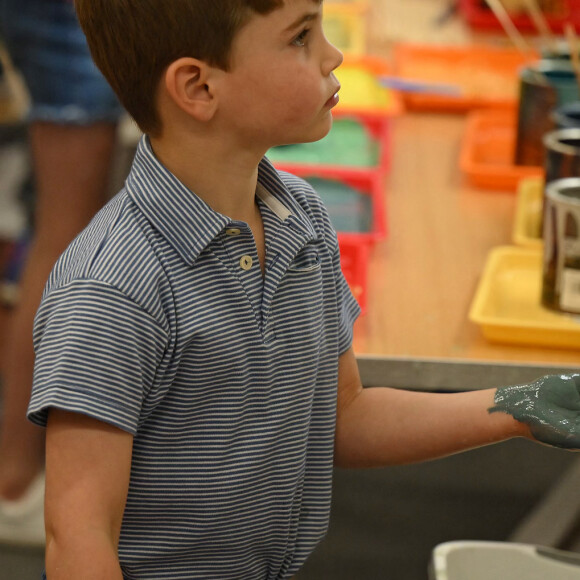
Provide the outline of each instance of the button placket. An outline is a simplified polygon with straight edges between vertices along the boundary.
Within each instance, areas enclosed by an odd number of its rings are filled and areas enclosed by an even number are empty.
[[[232,240],[235,248],[239,244],[242,250],[254,250],[244,243],[246,236],[244,235],[239,241],[235,242],[232,238],[236,238],[243,233],[246,234],[245,228],[240,227],[236,224],[232,224],[224,230],[226,237]],[[250,253],[245,253],[238,260],[239,267],[246,272],[252,269],[255,262],[254,256]],[[250,238],[253,239],[250,234]]]
[[[254,238],[251,232],[246,224],[231,223],[222,231],[222,238],[223,246],[230,258],[229,265],[238,271],[238,278],[254,311],[258,327],[262,336],[262,340],[265,345],[269,345],[276,341],[276,333],[271,323],[267,321],[267,316],[264,310],[263,301],[264,283],[265,279],[259,264]],[[270,268],[277,263],[278,257],[269,265]],[[270,274],[266,273],[266,277]]]
[[[247,224],[240,222],[230,222],[222,232],[222,245],[228,258],[228,266],[238,278],[254,311],[258,325],[260,322],[260,314],[262,298],[262,287],[263,283],[253,236]]]

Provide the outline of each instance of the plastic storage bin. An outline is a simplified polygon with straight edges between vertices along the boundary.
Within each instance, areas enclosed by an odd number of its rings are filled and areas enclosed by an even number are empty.
[[[353,175],[342,174],[331,177],[318,175],[314,173],[306,173],[302,175],[314,188],[320,195],[328,210],[335,229],[343,235],[349,235],[352,239],[371,244],[384,238],[386,234],[383,185],[382,180],[371,174]]]
[[[433,551],[429,571],[429,580],[580,580],[580,554],[550,548],[518,543],[483,541],[454,541],[438,545]]]
[[[461,148],[459,164],[462,171],[473,185],[481,188],[495,190],[516,191],[521,180],[528,177],[541,177],[544,172],[543,167],[515,165],[514,161],[517,130],[517,114],[515,109],[497,110],[472,111],[468,116]]]
[[[387,216],[384,187],[390,159],[389,118],[379,114],[338,111],[334,114],[334,123],[330,133],[320,142],[285,146],[271,150],[267,155],[278,169],[292,173],[310,181],[320,193],[327,206],[334,225],[338,233],[343,272],[364,313],[367,301],[368,258],[373,245],[387,235]],[[347,139],[347,143],[336,146],[335,139]],[[360,216],[366,203],[368,217]],[[349,130],[342,131],[341,123],[347,123],[342,127]],[[353,128],[357,130],[354,134],[350,132]]]
[[[346,171],[326,172],[322,176],[312,167],[309,171],[299,172],[319,193],[324,201],[337,232],[341,256],[341,266],[346,279],[363,312],[366,312],[367,297],[368,264],[371,251],[375,243],[386,236],[386,212],[384,206],[384,187],[382,175],[370,172],[362,172],[350,174]]]
[[[476,108],[499,108],[516,106],[519,94],[519,71],[524,65],[536,61],[540,55],[531,51],[529,55],[523,55],[515,49],[484,46],[437,46],[401,43],[395,46],[393,54],[393,74],[396,78],[416,85],[415,90],[408,90],[403,93],[404,104],[408,109],[456,112],[463,112]],[[441,91],[437,92],[437,85],[441,86]]]

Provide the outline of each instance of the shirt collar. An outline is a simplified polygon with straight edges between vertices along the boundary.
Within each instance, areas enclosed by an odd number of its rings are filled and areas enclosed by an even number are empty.
[[[192,265],[206,246],[225,228],[232,223],[232,219],[214,210],[166,169],[156,157],[151,147],[148,137],[144,135],[141,139],[126,184],[126,188],[129,196],[152,224],[171,244],[188,264]],[[259,164],[257,195],[268,208],[283,222],[288,220],[309,239],[316,239],[316,232],[308,216],[282,181],[278,173],[268,159],[264,158]]]

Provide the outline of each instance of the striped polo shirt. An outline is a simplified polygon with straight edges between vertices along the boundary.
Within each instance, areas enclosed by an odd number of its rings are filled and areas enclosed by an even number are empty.
[[[266,248],[265,271],[263,276],[249,225],[215,212],[158,162],[146,137],[140,142],[127,183],[62,255],[49,278],[35,323],[36,366],[29,418],[44,426],[51,406],[85,414],[132,433],[134,441],[130,484],[118,553],[125,579],[270,580],[288,578],[298,570],[327,530],[330,505],[338,358],[351,345],[353,324],[359,310],[341,273],[337,240],[324,206],[308,184],[294,176],[277,172],[266,158],[260,164],[256,196],[264,224]]]

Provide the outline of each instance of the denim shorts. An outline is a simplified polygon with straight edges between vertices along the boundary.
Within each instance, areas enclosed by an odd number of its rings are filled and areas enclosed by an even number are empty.
[[[25,80],[31,99],[30,119],[34,120],[83,125],[104,121],[115,122],[123,111],[113,91],[93,63],[84,35],[77,20],[72,0],[0,0],[0,33],[14,64]]]

